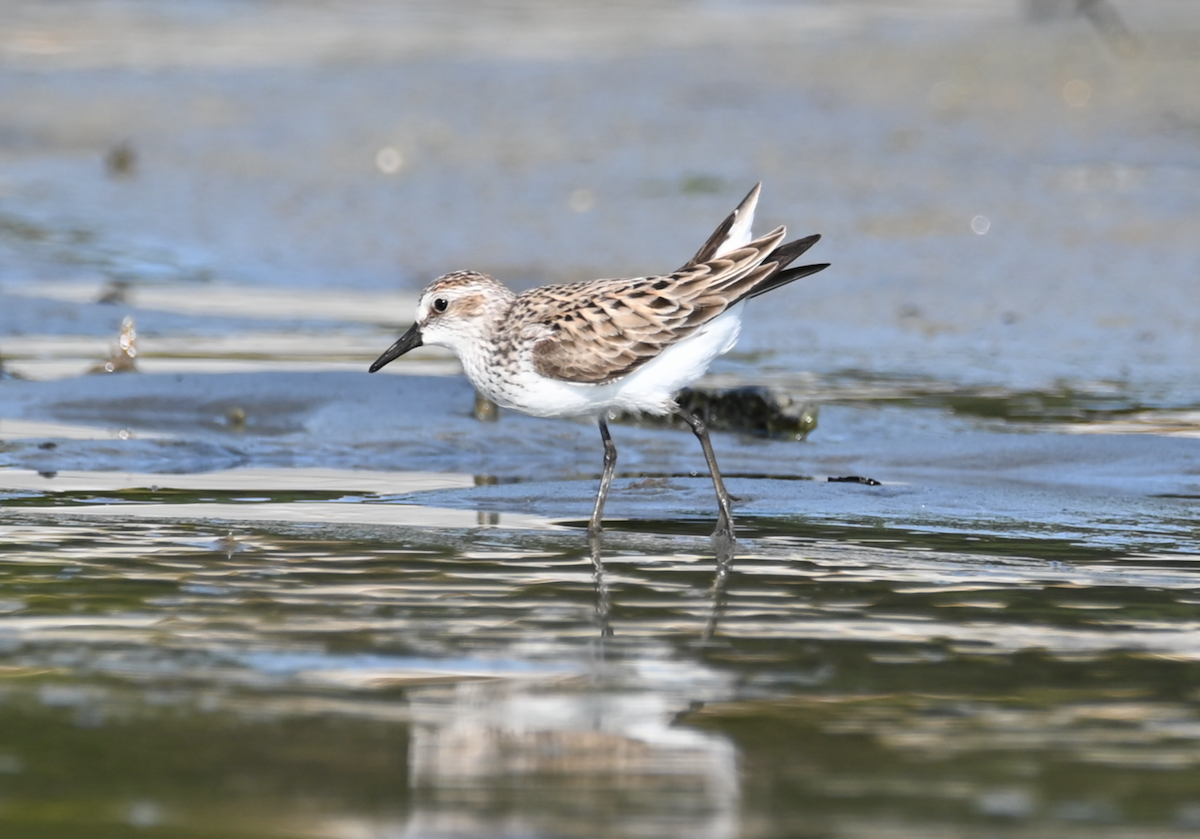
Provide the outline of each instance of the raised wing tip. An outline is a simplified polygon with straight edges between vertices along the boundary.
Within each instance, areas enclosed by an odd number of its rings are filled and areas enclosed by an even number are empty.
[[[738,205],[734,212],[739,215],[747,208],[753,209],[756,204],[761,192],[762,181],[756,183]]]
[[[732,222],[724,239],[716,248],[716,256],[744,246],[752,240],[752,228],[757,203],[761,188],[761,182],[755,185],[732,213],[730,218]]]

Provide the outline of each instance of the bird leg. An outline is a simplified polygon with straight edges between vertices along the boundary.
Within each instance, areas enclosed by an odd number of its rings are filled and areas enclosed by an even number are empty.
[[[589,526],[588,539],[589,550],[594,569],[593,578],[596,595],[596,604],[595,608],[601,639],[613,636],[613,630],[610,622],[611,606],[611,599],[605,575],[605,570],[601,554],[602,533],[598,532],[593,532]]]
[[[716,563],[716,571],[712,587],[712,608],[701,637],[702,644],[712,641],[724,610],[726,599],[726,591],[733,567],[735,542],[731,533],[714,533],[712,541],[714,546]]]
[[[713,534],[714,539],[719,538],[733,539],[734,529],[730,498],[722,479],[711,444],[706,424],[703,420],[675,405],[673,412],[690,426],[702,447],[716,493],[720,512],[718,518],[716,529]]]
[[[608,492],[614,476],[617,457],[617,451],[609,432],[605,418],[601,417],[598,422],[600,432],[604,447],[604,467],[599,489],[594,508],[588,527],[589,538],[598,538],[602,530],[602,516]]]

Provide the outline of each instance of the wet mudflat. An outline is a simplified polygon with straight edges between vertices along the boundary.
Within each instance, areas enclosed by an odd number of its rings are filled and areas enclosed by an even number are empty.
[[[1200,19],[1188,3],[1010,4],[648,4],[636,20],[597,6],[529,3],[450,15],[441,4],[9,4],[0,15],[0,356],[0,833],[24,837],[593,837],[1189,836],[1200,824],[1200,225]],[[820,423],[804,442],[725,431],[713,439],[740,517],[737,553],[723,576],[709,538],[716,505],[692,434],[645,425],[613,426],[620,458],[599,565],[584,537],[602,454],[594,425],[512,415],[481,423],[453,359],[426,349],[372,377],[364,368],[404,328],[420,285],[445,270],[476,266],[516,285],[663,270],[683,262],[753,182],[762,179],[761,225],[825,234],[814,255],[835,267],[752,307],[739,347],[716,364],[706,386],[768,385],[815,409]]]

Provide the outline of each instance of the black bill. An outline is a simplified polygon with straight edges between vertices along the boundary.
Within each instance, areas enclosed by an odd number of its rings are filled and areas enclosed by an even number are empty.
[[[418,324],[414,324],[408,331],[387,350],[377,358],[368,371],[374,373],[392,361],[413,349],[422,346],[423,342],[421,332]]]

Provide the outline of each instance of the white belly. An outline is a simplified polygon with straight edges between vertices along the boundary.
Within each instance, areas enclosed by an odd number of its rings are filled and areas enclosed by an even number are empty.
[[[532,364],[524,365],[509,377],[499,380],[468,367],[467,373],[474,385],[500,406],[536,416],[550,417],[584,415],[599,415],[610,410],[624,410],[662,415],[669,412],[674,404],[673,395],[702,376],[714,359],[734,347],[740,331],[743,302],[731,308],[682,341],[672,345],[655,358],[620,380],[604,384],[571,383],[542,377],[533,370]]]

